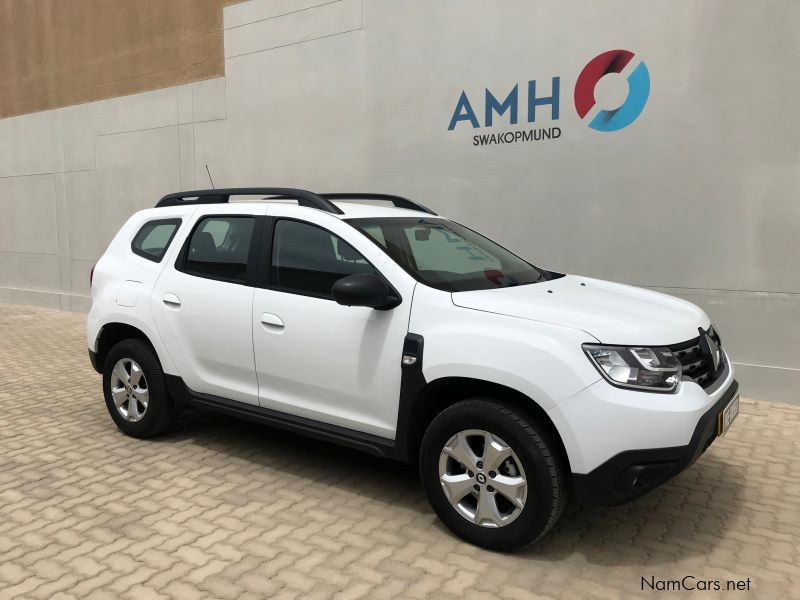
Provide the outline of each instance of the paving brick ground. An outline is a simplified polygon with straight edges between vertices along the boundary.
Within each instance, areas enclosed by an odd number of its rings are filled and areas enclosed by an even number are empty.
[[[0,598],[370,598],[601,598],[654,597],[656,593],[642,587],[642,578],[664,580],[693,576],[700,580],[750,580],[750,591],[711,593],[710,597],[800,598],[800,407],[745,400],[733,430],[688,470],[661,489],[629,505],[606,509],[571,507],[545,542],[515,555],[491,554],[458,541],[441,526],[428,508],[414,469],[269,429],[210,415],[189,415],[174,433],[154,441],[137,441],[118,433],[104,407],[98,375],[91,369],[83,343],[83,316],[37,308],[0,305]]]

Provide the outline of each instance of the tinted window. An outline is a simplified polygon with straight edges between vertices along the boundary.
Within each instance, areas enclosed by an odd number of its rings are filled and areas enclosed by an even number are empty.
[[[364,224],[361,228],[361,230],[376,241],[380,245],[384,247],[384,250],[387,246],[386,241],[383,235],[382,228],[378,225],[374,225]]]
[[[280,219],[275,226],[271,273],[271,287],[279,290],[327,298],[332,298],[331,288],[337,280],[348,275],[359,273],[376,273],[373,268],[364,257],[345,241],[324,229],[305,223]]]
[[[502,265],[496,254],[489,252],[486,248],[467,239],[451,228],[416,225],[417,226],[403,228],[418,270],[423,271],[446,271],[460,275],[489,270],[502,270]]]
[[[244,284],[255,218],[245,216],[216,216],[203,218],[196,227],[190,239],[186,259],[185,272],[193,275]]]
[[[549,272],[536,268],[494,242],[459,224],[445,219],[429,218],[354,219],[349,222],[384,249],[398,264],[420,281],[438,289],[453,292],[507,287],[544,281],[552,276]]]
[[[142,226],[133,239],[131,246],[133,252],[138,255],[158,263],[162,259],[174,236],[181,222],[181,219],[162,219],[148,222]]]

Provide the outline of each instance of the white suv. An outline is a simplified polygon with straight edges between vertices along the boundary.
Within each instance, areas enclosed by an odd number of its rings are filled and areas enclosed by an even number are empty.
[[[102,375],[106,405],[117,426],[128,435],[145,438],[166,431],[182,406],[197,406],[250,419],[397,460],[418,461],[423,485],[436,514],[459,536],[480,546],[507,551],[537,540],[556,524],[570,492],[582,503],[614,504],[630,500],[661,484],[692,463],[730,424],[738,412],[738,386],[730,363],[706,314],[691,303],[655,292],[536,267],[479,234],[404,198],[379,194],[318,194],[286,187],[193,191],[165,196],[155,208],[137,212],[123,226],[93,270],[92,305],[86,326],[91,363]],[[230,202],[231,197],[258,196],[257,201]]]

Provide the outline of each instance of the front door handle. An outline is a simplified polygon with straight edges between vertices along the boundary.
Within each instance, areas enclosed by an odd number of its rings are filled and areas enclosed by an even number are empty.
[[[270,313],[263,313],[260,318],[261,323],[273,327],[280,328],[284,328],[284,322],[277,315]]]
[[[162,298],[162,300],[166,305],[174,307],[181,307],[181,302],[177,295],[170,293],[165,293]]]

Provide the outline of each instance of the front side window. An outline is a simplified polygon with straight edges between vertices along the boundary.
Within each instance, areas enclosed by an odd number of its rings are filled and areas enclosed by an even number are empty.
[[[437,289],[453,292],[500,288],[541,282],[551,277],[548,272],[537,268],[485,237],[455,222],[438,218],[399,218],[353,219],[348,221],[387,252],[391,258],[418,280]]]
[[[199,221],[191,236],[186,257],[185,272],[192,275],[236,283],[244,283],[255,221],[254,217],[244,216],[213,216],[206,217]]]
[[[160,262],[163,257],[177,230],[181,223],[181,219],[163,219],[146,222],[140,229],[135,236],[131,244],[132,251],[136,254],[154,262]]]
[[[331,289],[334,283],[343,277],[354,274],[376,272],[366,259],[348,243],[324,229],[307,223],[289,220],[280,220],[275,224],[271,270],[271,288],[282,291],[333,299]]]

